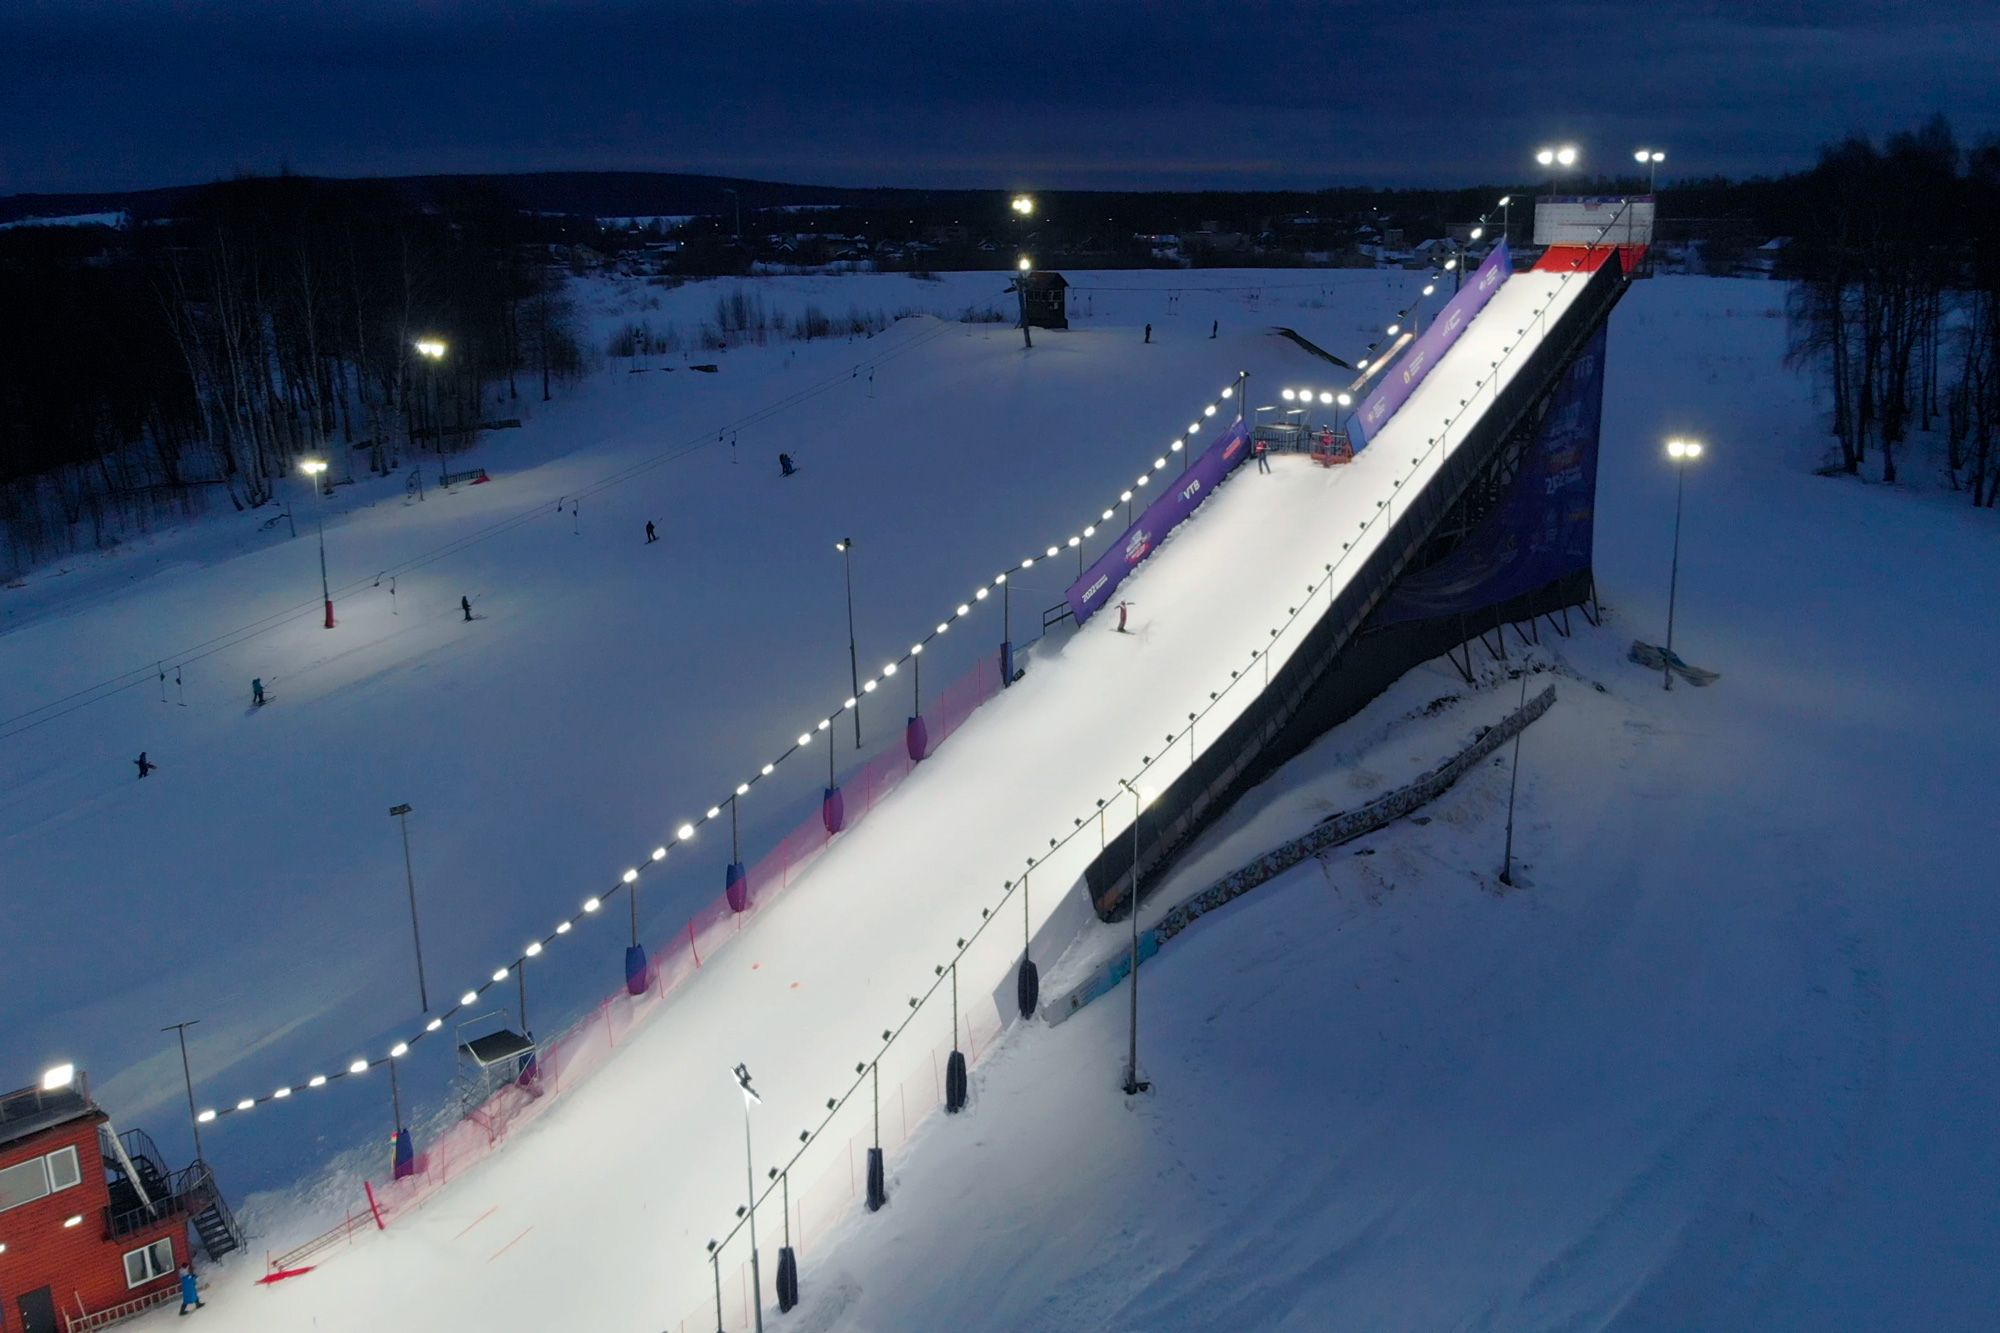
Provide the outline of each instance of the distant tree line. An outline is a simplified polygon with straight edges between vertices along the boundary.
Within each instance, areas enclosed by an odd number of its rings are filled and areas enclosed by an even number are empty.
[[[14,567],[114,541],[121,531],[196,510],[217,494],[242,510],[267,503],[305,455],[325,454],[329,481],[393,470],[408,453],[462,448],[483,419],[531,378],[544,397],[582,365],[574,310],[527,217],[490,191],[470,188],[421,206],[377,185],[281,177],[236,180],[197,189],[182,199],[173,218],[137,226],[113,243],[73,229],[23,229],[0,236],[0,436],[0,521]],[[419,338],[445,345],[436,359],[416,351]]]
[[[1885,482],[1896,482],[1912,432],[1944,427],[1947,479],[1983,508],[2000,499],[2000,270],[1995,248],[2000,212],[2000,142],[1964,150],[1942,116],[1913,131],[1891,134],[1880,146],[1858,135],[1824,148],[1817,166],[1802,178],[1799,227],[1785,253],[1784,274],[1795,279],[1790,298],[1794,361],[1822,369],[1831,387],[1833,432],[1844,471],[1858,474],[1873,454]]]

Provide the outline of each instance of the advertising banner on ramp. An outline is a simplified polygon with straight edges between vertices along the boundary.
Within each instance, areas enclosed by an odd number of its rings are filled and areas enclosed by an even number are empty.
[[[1524,454],[1517,475],[1498,505],[1453,552],[1434,565],[1400,579],[1376,615],[1377,623],[1388,624],[1478,612],[1590,567],[1593,546],[1595,484],[1601,416],[1606,331],[1601,325],[1584,351],[1568,366]]]
[[[1145,508],[1122,536],[1069,587],[1065,598],[1078,625],[1108,604],[1114,591],[1139,563],[1222,482],[1229,472],[1248,456],[1248,427],[1240,419],[1178,477],[1166,483],[1162,494]],[[1163,472],[1154,475],[1163,482],[1167,474]]]
[[[1365,446],[1408,399],[1511,274],[1511,256],[1503,240],[1444,307],[1356,411],[1349,424],[1350,437],[1357,451]]]

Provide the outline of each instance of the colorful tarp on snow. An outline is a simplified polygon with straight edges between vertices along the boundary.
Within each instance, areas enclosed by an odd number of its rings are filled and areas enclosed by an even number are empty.
[[[1378,623],[1389,624],[1478,611],[1538,589],[1559,578],[1590,568],[1593,547],[1595,482],[1601,420],[1606,330],[1601,325],[1584,351],[1568,366],[1524,455],[1514,481],[1498,505],[1451,554],[1435,565],[1402,578],[1377,613]]]
[[[1069,587],[1065,598],[1078,625],[1109,603],[1112,594],[1137,565],[1209,496],[1234,467],[1249,456],[1249,432],[1245,423],[1239,420],[1147,506],[1122,536]]]
[[[1456,295],[1444,307],[1356,411],[1348,426],[1355,449],[1359,450],[1367,444],[1406,401],[1512,273],[1509,249],[1504,241],[1497,246]]]

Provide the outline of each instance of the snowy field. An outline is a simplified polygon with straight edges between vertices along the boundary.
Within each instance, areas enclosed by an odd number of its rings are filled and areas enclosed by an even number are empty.
[[[1114,1092],[1124,1010],[1105,1001],[1063,1029],[1016,1034],[980,1073],[972,1123],[930,1126],[894,1167],[894,1206],[803,1256],[821,1327],[932,1328],[991,1310],[994,1327],[1316,1326],[1342,1308],[1360,1325],[1880,1326],[1849,1311],[1954,1317],[1990,1297],[1991,1219],[1944,1183],[1994,1183],[1983,1136],[1917,1131],[1990,1119],[1993,1043],[1952,1007],[1971,978],[1970,842],[1892,832],[1941,826],[2000,746],[1939,703],[1981,679],[1950,608],[1908,595],[1944,570],[1992,563],[1975,515],[1807,476],[1805,387],[1779,369],[1778,287],[1665,279],[1636,289],[1613,322],[1599,532],[1599,578],[1615,620],[1545,653],[1611,692],[1576,686],[1528,738],[1528,889],[1491,893],[1492,781],[1474,778],[1422,825],[1300,871],[1174,944],[1155,971],[1146,1063],[1162,1089],[1134,1118]],[[204,1105],[260,1093],[386,1046],[417,1011],[392,802],[410,800],[432,999],[480,979],[762,764],[847,693],[838,537],[853,536],[863,675],[892,658],[992,573],[1089,522],[1238,368],[1251,371],[1253,404],[1333,369],[1261,330],[1282,323],[1350,357],[1421,282],[1417,274],[1076,274],[1089,313],[1024,356],[1011,329],[914,319],[871,338],[732,349],[717,374],[605,372],[467,458],[496,482],[407,503],[395,482],[355,484],[325,505],[340,630],[317,628],[317,553],[248,517],[201,525],[8,591],[0,602],[0,716],[12,716],[153,659],[170,674],[8,735],[0,814],[12,927],[44,965],[0,979],[19,1067],[77,1058],[117,1117],[181,1143],[176,1056],[153,1029],[189,1016]],[[1230,644],[1199,626],[1265,615],[1264,575],[1367,468],[1337,475],[1281,464],[1277,478],[1239,478],[1134,584],[1139,643],[1090,634],[1056,645],[727,957],[734,980],[695,988],[626,1057],[406,1227],[275,1293],[248,1287],[256,1262],[227,1265],[206,1318],[227,1328],[356,1328],[421,1313],[427,1327],[672,1326],[702,1294],[701,1241],[728,1224],[737,1105],[719,1071],[743,1057],[781,1097],[773,1137],[836,1087],[853,1049],[801,1049],[785,1035],[847,1012],[861,1047],[964,923],[955,872],[1012,856],[950,792],[984,784],[1012,823],[1056,819],[1131,764],[1073,729],[1088,697],[1143,712],[1127,682],[1212,678]],[[388,1089],[376,1074],[223,1122],[207,1138],[228,1188],[268,1187],[253,1251],[353,1202],[337,1154],[381,1178]],[[1618,657],[1630,636],[1659,637],[1670,487],[1653,446],[1669,430],[1705,432],[1715,454],[1691,492],[1680,639],[1724,684],[1662,696]],[[1460,738],[1391,721],[1456,680],[1415,677],[1271,786],[1346,805],[1379,744],[1419,767]],[[775,308],[962,310],[993,297],[998,277],[781,279],[749,285]],[[533,972],[538,1028],[553,1028],[617,985],[623,907],[554,946]],[[743,801],[746,858],[814,809],[825,768],[795,760]],[[644,937],[655,938],[721,889],[724,848],[647,878]],[[998,642],[991,603],[925,656],[928,690]],[[1066,580],[1030,569],[1016,579],[1016,639],[1026,638]],[[1913,1291],[1854,1263],[1898,1240],[1906,1268],[1958,1264]],[[405,1070],[405,1096],[436,1109],[449,1072],[438,1049]],[[1895,606],[1894,654],[1865,654],[1849,618]],[[1880,557],[1830,580],[1830,533],[1881,542]],[[906,697],[864,709],[869,750],[897,738]],[[588,292],[594,326],[610,330],[646,291]],[[666,292],[691,326],[735,283]],[[524,1288],[491,1280],[500,1247],[544,1278]],[[1951,1161],[1929,1194],[1898,1153]],[[1247,811],[1215,834],[1261,851]],[[1145,1199],[1148,1225],[1122,1222],[1112,1200]],[[138,785],[128,763],[141,747],[164,768]],[[1232,578],[1175,577],[1221,560]],[[251,675],[275,697],[251,715]]]
[[[412,501],[396,479],[341,488],[324,506],[339,629],[319,627],[312,496],[298,495],[299,539],[264,512],[167,533],[8,590],[0,659],[9,762],[0,811],[10,879],[38,904],[15,928],[44,963],[1,980],[20,1067],[75,1056],[117,1118],[180,1139],[176,1055],[154,1029],[180,1017],[201,1017],[191,1045],[203,1104],[227,1105],[383,1050],[418,1010],[391,802],[409,800],[431,996],[456,996],[735,784],[847,693],[839,536],[856,539],[856,618],[867,669],[897,654],[999,568],[1092,520],[1238,368],[1266,386],[1329,368],[1246,322],[1250,288],[1211,293],[1224,336],[1161,294],[1153,346],[1122,324],[1050,336],[1027,358],[1008,329],[911,319],[874,338],[726,352],[720,373],[603,374],[452,466],[486,465],[496,482]],[[232,1189],[284,1185],[387,1129],[387,1088],[353,1081],[211,1130],[211,1147]],[[581,932],[533,971],[538,1029],[553,1029],[617,985],[624,932],[616,923]],[[750,854],[815,808],[824,769],[798,761],[741,806]],[[643,935],[656,939],[720,889],[725,854],[648,877]],[[1417,279],[1369,276],[1365,301],[1329,317],[1321,284],[1283,274],[1328,342],[1348,345]],[[933,690],[999,642],[997,609],[987,604],[927,660]],[[1016,637],[1026,639],[1067,582],[1061,572],[1015,578]],[[405,1062],[404,1091],[417,1106],[442,1104],[449,1063]],[[870,751],[899,737],[904,699],[864,714]],[[166,689],[146,669],[112,692],[88,688],[150,659],[167,663]],[[141,748],[163,767],[142,786],[129,763]],[[781,448],[800,460],[801,476],[781,481],[773,460]],[[903,285],[909,306],[944,284],[868,278]],[[251,711],[251,678],[263,678],[273,703]],[[774,305],[793,280],[753,284]],[[990,289],[993,275],[963,275],[964,291]],[[1270,283],[1271,275],[1223,275],[1208,281]],[[825,280],[799,281],[802,304]],[[650,517],[663,541],[641,544]],[[482,619],[462,622],[461,594]]]

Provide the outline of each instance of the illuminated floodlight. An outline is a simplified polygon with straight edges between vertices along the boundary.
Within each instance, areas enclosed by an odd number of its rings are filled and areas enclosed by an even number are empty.
[[[587,913],[593,913],[599,910],[601,906],[601,900],[597,897],[593,896],[585,900],[581,908]],[[469,1003],[472,1001],[468,1000],[465,1002]]]
[[[629,884],[637,880],[639,873],[636,868],[632,868],[625,871],[621,878],[624,883]]]
[[[1295,401],[1297,394],[1294,389],[1288,387],[1282,390],[1281,397],[1286,401]]]
[[[527,945],[524,951],[524,957],[531,958],[539,956],[543,950],[542,944],[538,941],[534,941]]]
[[[391,1058],[400,1058],[408,1053],[409,1048],[407,1043],[402,1042],[398,1042],[391,1049],[389,1053]]]
[[[365,1073],[368,1068],[367,1062],[363,1059],[356,1059],[350,1065],[347,1072],[351,1075],[356,1075]]]
[[[43,1073],[40,1083],[41,1090],[45,1092],[53,1092],[69,1087],[74,1081],[76,1071],[73,1063],[66,1062],[50,1068]]]
[[[1320,402],[1324,405],[1331,405],[1334,401],[1334,394],[1330,391],[1322,391],[1319,396]]]
[[[461,995],[460,1005],[469,1005],[475,1002],[478,998],[477,992],[469,991]]]
[[[1032,259],[1026,256],[1022,256],[1019,260],[1017,266],[1019,270],[1024,273],[1031,271],[1032,267]]]
[[[656,862],[664,859],[667,853],[666,847],[662,845],[656,847],[651,854],[651,859]]]
[[[676,834],[678,840],[685,841],[695,836],[696,832],[695,826],[690,822],[677,827]]]

